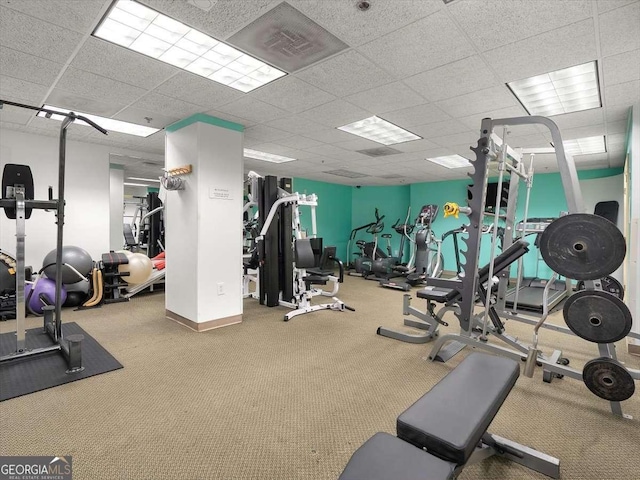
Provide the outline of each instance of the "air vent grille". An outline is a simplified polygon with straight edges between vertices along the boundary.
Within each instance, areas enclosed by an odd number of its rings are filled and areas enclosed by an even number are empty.
[[[324,29],[286,2],[282,2],[228,39],[229,43],[287,72],[294,72],[324,59],[345,49],[349,46]]]
[[[351,171],[347,170],[340,169],[338,170],[325,171],[324,173],[343,177],[350,178],[361,178],[366,177],[369,175]]]
[[[366,155],[373,157],[378,157],[392,155],[402,153],[402,152],[393,148],[389,147],[377,147],[375,148],[365,149],[361,150],[357,150],[357,152]]]

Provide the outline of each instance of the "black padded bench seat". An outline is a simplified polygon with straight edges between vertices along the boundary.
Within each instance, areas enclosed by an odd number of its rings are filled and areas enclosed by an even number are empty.
[[[529,243],[523,240],[519,240],[515,242],[494,259],[494,269],[493,274],[495,275],[503,270],[529,251],[528,247]],[[447,303],[459,297],[459,291],[455,289],[449,289],[441,287],[428,287],[417,292],[416,297],[425,299],[439,303]],[[478,270],[479,284],[481,285],[487,282],[489,274],[490,262]]]
[[[353,455],[338,480],[447,480],[453,477],[456,464],[442,460],[410,445],[398,438],[386,433],[379,432],[364,443]],[[374,461],[377,459],[384,458],[383,462]]]
[[[477,446],[520,375],[519,364],[511,359],[475,352],[467,356],[463,361],[428,392],[397,418],[397,433],[398,437],[441,458],[459,465],[465,464]]]

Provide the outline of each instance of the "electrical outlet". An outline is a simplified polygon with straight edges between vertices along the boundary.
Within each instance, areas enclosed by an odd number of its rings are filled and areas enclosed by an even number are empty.
[[[217,294],[220,295],[224,295],[224,284],[223,282],[219,282],[218,284],[217,282]]]

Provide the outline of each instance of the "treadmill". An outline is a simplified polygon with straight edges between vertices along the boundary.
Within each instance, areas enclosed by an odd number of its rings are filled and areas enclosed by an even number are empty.
[[[517,298],[517,309],[520,310],[541,313],[543,312],[543,295],[545,287],[548,283],[548,279],[538,277],[536,272],[536,277],[525,277],[521,280]],[[516,231],[521,233],[521,238],[530,235],[536,235],[536,239],[533,245],[538,246],[539,234],[543,232],[546,228],[555,218],[531,218],[525,223],[521,221],[516,226]],[[566,280],[557,279],[551,286],[548,295],[548,308],[550,310],[557,306],[566,296],[568,290]],[[510,309],[513,309],[515,304],[516,288],[512,288],[506,293],[505,306]],[[538,256],[538,262],[543,261]]]

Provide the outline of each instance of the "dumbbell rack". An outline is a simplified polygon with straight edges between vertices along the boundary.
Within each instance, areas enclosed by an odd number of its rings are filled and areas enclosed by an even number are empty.
[[[480,322],[474,312],[478,277],[478,262],[481,236],[479,227],[483,224],[487,180],[490,162],[497,162],[499,173],[499,193],[505,173],[522,177],[526,174],[518,166],[518,155],[506,143],[506,126],[543,125],[551,132],[563,188],[565,192],[569,214],[581,214],[585,209],[573,158],[565,153],[560,131],[555,123],[546,117],[530,116],[500,119],[483,118],[481,126],[481,136],[476,147],[471,147],[477,158],[472,162],[474,170],[469,176],[473,182],[470,187],[471,199],[464,213],[468,218],[467,237],[462,239],[466,246],[462,253],[465,259],[463,269],[465,274],[457,279],[430,279],[431,286],[455,289],[461,292],[461,299],[453,308],[461,327],[461,333],[444,335],[437,339],[428,357],[434,361],[451,343],[455,354],[467,345],[514,359],[523,359],[529,347],[520,342],[501,337],[512,349],[488,343],[486,335],[491,332],[487,324],[490,296],[486,300],[484,322]],[[564,361],[561,351],[555,350],[551,355],[537,354],[537,363],[542,365],[544,379],[549,381],[554,377],[568,377],[585,381],[585,372],[568,366],[568,362]],[[611,362],[623,370],[626,387],[633,389],[633,380],[640,380],[640,370],[628,369],[618,363],[614,343],[597,343],[600,360]],[[513,240],[515,209],[514,204],[509,206],[506,218],[506,231],[503,247],[507,248]],[[620,401],[610,400],[606,395],[597,395],[609,400],[611,410],[615,415],[631,418],[623,412]],[[585,279],[586,291],[602,291],[602,286],[599,279]],[[508,276],[508,268],[501,276],[498,291],[498,298],[504,297]],[[493,132],[497,126],[504,126],[503,141],[498,143]],[[575,334],[566,327],[548,325],[547,328],[566,333]],[[515,319],[536,325],[539,320],[518,315]],[[517,198],[517,191],[512,195],[511,187],[519,182],[510,182],[509,198]],[[491,291],[493,274],[490,272],[487,290]],[[492,258],[494,258],[496,238],[494,233],[492,245]],[[481,335],[476,331],[479,323],[484,327]],[[507,318],[514,318],[514,314],[507,314]],[[616,394],[615,384],[611,391]],[[628,334],[636,339],[640,336]],[[601,381],[607,380],[602,376]]]

